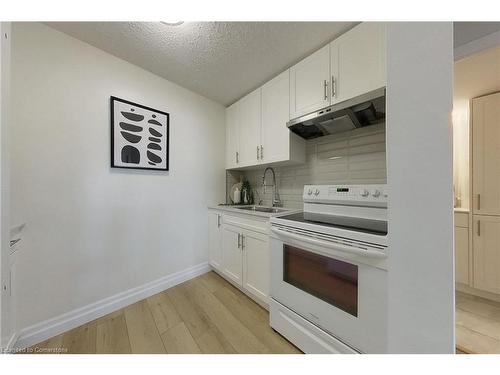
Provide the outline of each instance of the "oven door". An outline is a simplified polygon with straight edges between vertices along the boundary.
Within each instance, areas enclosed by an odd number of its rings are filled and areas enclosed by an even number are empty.
[[[386,353],[387,319],[387,273],[378,260],[351,252],[343,246],[336,249],[334,244],[326,246],[318,245],[318,241],[272,228],[272,233],[270,241],[271,257],[271,297],[356,350],[367,353]]]

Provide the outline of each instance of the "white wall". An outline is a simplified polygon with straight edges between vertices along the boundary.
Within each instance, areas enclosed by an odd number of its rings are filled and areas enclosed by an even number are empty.
[[[11,148],[12,226],[26,222],[25,243],[21,251],[19,269],[19,299],[18,328],[22,328],[184,269],[207,261],[207,205],[221,202],[224,197],[224,108],[216,103],[86,44],[39,23],[15,23],[13,27],[12,56],[12,89],[13,123]],[[170,113],[170,172],[163,172],[110,169],[110,144],[109,101],[110,94]]]
[[[452,136],[451,121],[453,76],[452,23],[389,23],[387,30],[387,155],[389,195],[388,216],[389,220],[388,325],[388,350],[392,353],[454,353],[454,299],[453,232],[452,155]]]
[[[500,90],[500,47],[487,50],[455,62],[454,75],[453,116],[454,160],[454,182],[456,193],[461,198],[461,207],[470,208],[469,197],[470,192],[469,163],[469,132],[470,100],[476,97],[489,94]]]

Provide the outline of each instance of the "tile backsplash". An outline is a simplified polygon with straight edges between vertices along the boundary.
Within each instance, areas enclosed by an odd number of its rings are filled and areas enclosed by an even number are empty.
[[[385,184],[387,179],[386,164],[386,157],[385,124],[377,125],[322,137],[306,141],[306,163],[290,166],[274,167],[279,193],[284,207],[295,208],[301,208],[303,188],[305,184]],[[256,205],[261,200],[263,205],[271,205],[273,187],[266,188],[266,194],[262,185],[262,177],[265,167],[262,168],[242,171],[226,171],[226,192],[229,192],[231,187],[242,178],[248,180],[253,189]],[[268,173],[265,180],[268,185],[272,184],[272,174]],[[226,200],[230,202],[227,193]]]

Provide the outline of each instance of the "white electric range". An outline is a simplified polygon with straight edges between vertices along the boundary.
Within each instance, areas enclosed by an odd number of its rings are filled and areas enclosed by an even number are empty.
[[[303,192],[304,206],[303,212],[272,218],[270,243],[271,255],[271,286],[270,325],[306,353],[386,353],[387,325],[387,189],[385,185],[306,185]]]

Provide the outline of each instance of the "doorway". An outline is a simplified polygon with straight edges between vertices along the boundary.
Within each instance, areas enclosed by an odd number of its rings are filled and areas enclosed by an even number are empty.
[[[453,119],[455,215],[455,270],[456,292],[456,345],[458,350],[469,353],[500,353],[500,175],[499,171],[500,153],[500,46],[480,52],[455,62],[454,100]]]

